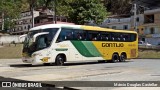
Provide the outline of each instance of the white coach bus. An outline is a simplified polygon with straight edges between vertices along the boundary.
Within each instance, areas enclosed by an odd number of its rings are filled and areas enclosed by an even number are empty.
[[[112,29],[103,28],[91,26],[75,25],[55,24],[47,24],[49,25],[44,25],[35,27],[29,30],[28,34],[26,36],[24,43],[23,50],[23,54],[22,61],[26,63],[37,64],[49,64],[54,63],[57,65],[62,65],[67,61],[75,61],[94,60],[110,60],[113,62],[121,61],[121,62],[125,61],[125,59],[129,58],[133,58],[137,57],[138,53],[138,44],[137,33],[133,31],[114,30]]]

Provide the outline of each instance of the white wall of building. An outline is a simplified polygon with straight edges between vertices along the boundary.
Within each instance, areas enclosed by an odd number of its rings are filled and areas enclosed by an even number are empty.
[[[160,8],[155,9],[149,10],[144,11],[144,14],[148,14],[159,13],[160,12]]]
[[[32,15],[30,11],[25,11],[27,12],[22,12],[21,14],[21,18],[20,18],[16,21],[16,25],[14,29],[12,30],[14,33],[27,32],[32,26]],[[39,15],[39,11],[34,11],[33,14],[34,12],[34,17],[40,16]]]
[[[108,18],[105,20],[104,21],[100,26],[110,28],[123,30],[127,29],[125,30],[130,30],[131,26],[131,18],[130,17],[128,18]]]
[[[136,16],[138,20],[136,22],[137,27],[143,25],[144,23],[144,14],[139,14]],[[131,27],[134,27],[134,16],[131,16]]]
[[[3,43],[12,43],[14,41],[16,43],[20,43],[24,41],[24,38],[19,38],[20,35],[3,35],[5,36],[0,36],[0,44]]]
[[[154,30],[154,33],[153,34],[155,34],[159,33],[160,35],[160,27],[149,26],[147,27],[146,25],[145,29],[144,34],[152,34],[151,32],[151,28],[155,29]]]

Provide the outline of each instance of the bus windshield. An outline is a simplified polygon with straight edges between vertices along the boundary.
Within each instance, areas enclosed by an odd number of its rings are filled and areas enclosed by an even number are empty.
[[[58,28],[47,28],[49,29],[44,29],[38,30],[30,31],[25,39],[24,43],[23,50],[24,53],[28,53],[30,55],[34,52],[45,48],[49,47],[55,35],[58,30]],[[48,32],[48,34],[41,35],[36,38],[35,43],[33,40],[33,36],[38,33],[42,33],[40,32]]]

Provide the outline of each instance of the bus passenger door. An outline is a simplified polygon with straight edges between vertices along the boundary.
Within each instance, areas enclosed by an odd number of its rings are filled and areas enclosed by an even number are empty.
[[[77,61],[82,60],[82,59],[81,55],[77,52],[75,52],[75,60]]]
[[[69,59],[66,61],[77,61],[82,60],[82,58],[78,51],[76,50],[74,49],[76,48],[71,47],[73,48],[69,48],[69,54],[68,52],[69,56],[68,55]]]

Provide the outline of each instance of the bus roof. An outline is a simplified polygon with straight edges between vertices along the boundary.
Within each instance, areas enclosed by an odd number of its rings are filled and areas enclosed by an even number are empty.
[[[80,28],[82,26],[80,25],[76,25],[62,24],[47,24],[45,25],[37,26],[33,28],[30,29],[31,31],[34,30],[44,29],[49,28],[59,28],[64,27],[77,28],[75,27]]]
[[[30,31],[35,30],[37,30],[49,28],[60,28],[64,27],[67,28],[80,29],[90,30],[101,31],[105,31],[114,32],[112,31],[116,32],[120,32],[124,33],[122,32],[129,33],[138,33],[134,31],[124,30],[118,30],[106,28],[98,27],[99,26],[94,26],[80,25],[76,25],[62,24],[45,24],[47,25],[43,25],[35,27],[30,29]]]

